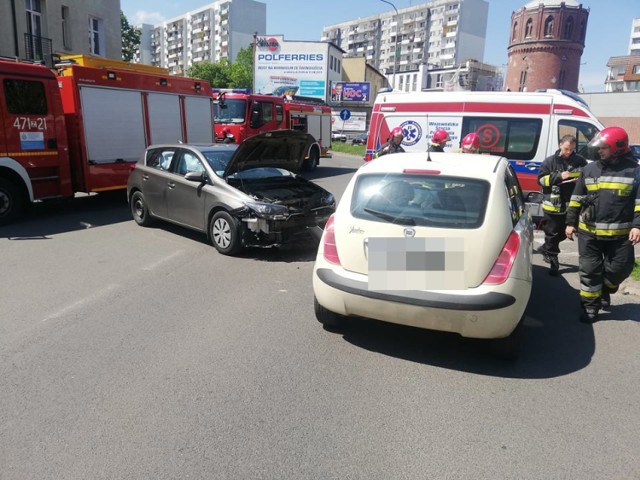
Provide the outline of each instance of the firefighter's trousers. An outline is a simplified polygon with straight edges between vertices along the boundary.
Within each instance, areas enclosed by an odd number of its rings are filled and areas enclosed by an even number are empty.
[[[612,293],[616,291],[621,283],[631,274],[635,264],[634,247],[627,238],[602,240],[579,230],[578,237],[580,289],[580,295],[582,306],[599,308],[603,289]]]
[[[550,214],[546,212],[544,214],[544,221],[542,226],[545,236],[545,241],[541,249],[541,250],[551,256],[557,257],[560,252],[559,245],[566,237],[565,231],[566,225],[566,213],[562,214]]]

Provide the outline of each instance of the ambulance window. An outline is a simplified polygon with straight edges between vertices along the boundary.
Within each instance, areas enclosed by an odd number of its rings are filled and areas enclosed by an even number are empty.
[[[589,123],[573,120],[560,120],[558,123],[558,138],[561,138],[565,135],[571,135],[577,138],[576,147],[576,152],[588,160],[598,160],[596,149],[588,149],[588,142],[598,133],[599,129],[595,126]]]
[[[514,119],[483,117],[464,118],[463,125],[463,133],[476,132],[480,137],[480,152],[506,156],[509,160],[529,160],[535,157],[537,151],[542,123],[542,119]]]
[[[4,94],[6,101],[9,114],[23,115],[47,115],[47,104],[44,86],[42,82],[21,80],[4,79]]]

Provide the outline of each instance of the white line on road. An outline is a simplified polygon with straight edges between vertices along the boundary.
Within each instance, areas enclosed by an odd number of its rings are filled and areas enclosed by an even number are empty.
[[[50,315],[41,321],[44,322],[54,319],[59,318],[68,313],[79,308],[89,304],[95,302],[111,293],[121,287],[117,284],[112,284],[102,288],[95,293],[73,303]]]

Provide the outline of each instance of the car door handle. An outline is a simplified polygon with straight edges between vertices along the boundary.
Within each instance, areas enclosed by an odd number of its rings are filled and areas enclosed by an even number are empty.
[[[525,164],[525,168],[532,171],[538,169],[540,165],[534,162],[530,162],[530,163]]]
[[[175,187],[175,183],[171,182],[167,182],[169,183],[167,184],[170,189],[176,188]]]

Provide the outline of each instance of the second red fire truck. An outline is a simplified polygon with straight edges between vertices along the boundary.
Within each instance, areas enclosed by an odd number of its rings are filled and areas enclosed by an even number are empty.
[[[289,129],[301,131],[311,134],[316,141],[310,151],[306,169],[312,169],[318,165],[320,157],[327,156],[331,143],[331,108],[321,101],[313,98],[254,94],[245,89],[214,89],[214,125],[216,137],[216,141],[220,142],[231,139],[236,143],[240,143],[245,139],[256,134],[279,129]]]

